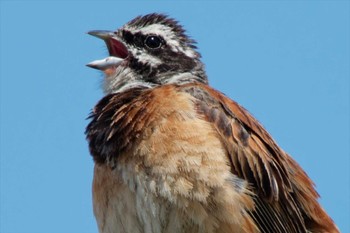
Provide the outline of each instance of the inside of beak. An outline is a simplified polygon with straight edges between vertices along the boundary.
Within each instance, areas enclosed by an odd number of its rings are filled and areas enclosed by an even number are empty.
[[[91,31],[87,33],[91,35],[99,38],[104,40],[107,46],[109,53],[110,56],[106,58],[100,60],[96,60],[89,63],[86,65],[89,67],[105,71],[106,70],[110,68],[114,68],[120,64],[124,59],[128,57],[128,51],[126,47],[122,42],[118,40],[117,36],[114,32],[101,30],[94,30],[96,31]]]
[[[118,40],[113,38],[110,38],[106,40],[105,41],[109,51],[110,56],[113,56],[124,59],[128,56],[128,51],[124,44]]]

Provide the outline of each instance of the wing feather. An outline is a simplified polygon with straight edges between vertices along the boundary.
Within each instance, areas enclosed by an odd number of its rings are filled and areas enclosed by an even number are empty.
[[[199,115],[203,118],[212,123],[217,130],[228,152],[231,163],[232,172],[239,177],[248,181],[255,196],[253,198],[255,202],[255,209],[250,213],[261,232],[265,233],[278,232],[298,233],[307,232],[339,232],[337,228],[331,219],[325,212],[317,201],[318,195],[311,180],[296,162],[286,153],[281,149],[259,122],[242,107],[219,92],[206,85],[197,84],[195,85],[185,85],[179,88],[195,98],[195,104]]]

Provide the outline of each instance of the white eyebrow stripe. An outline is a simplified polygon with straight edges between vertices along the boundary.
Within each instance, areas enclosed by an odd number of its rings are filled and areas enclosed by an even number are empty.
[[[162,37],[173,52],[180,52],[184,54],[189,57],[194,58],[197,56],[196,52],[191,48],[184,48],[179,42],[176,34],[172,29],[171,27],[161,24],[153,24],[141,28],[135,27],[129,27],[127,26],[122,29],[127,30],[133,34],[140,33],[144,35],[150,34],[158,35]]]

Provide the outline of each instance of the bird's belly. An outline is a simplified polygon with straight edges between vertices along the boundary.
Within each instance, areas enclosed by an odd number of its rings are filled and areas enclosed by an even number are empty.
[[[95,170],[94,183],[93,187],[94,191],[93,200],[95,217],[96,217],[100,233],[126,233],[130,232],[135,233],[141,232],[148,233],[165,233],[188,232],[198,232],[198,227],[185,216],[182,209],[178,208],[175,203],[172,203],[159,196],[155,195],[142,181],[142,177],[133,177],[136,179],[128,179],[129,183],[125,184],[120,178],[116,177],[116,174],[127,176],[127,174],[122,174],[112,170],[103,165],[96,165]]]
[[[141,172],[137,175],[130,178],[128,172],[118,172],[118,170],[112,170],[105,165],[97,165],[95,167],[95,172],[93,190],[94,213],[97,221],[100,233],[175,233],[179,232],[198,233],[231,232],[240,233],[255,232],[253,229],[248,227],[249,231],[243,230],[243,225],[249,225],[243,214],[242,202],[236,193],[227,193],[227,186],[219,190],[213,190],[213,196],[208,196],[206,200],[195,200],[195,194],[187,197],[174,195],[174,189],[167,190],[170,187],[161,187],[160,183],[152,187],[152,182],[146,182],[150,179]]]

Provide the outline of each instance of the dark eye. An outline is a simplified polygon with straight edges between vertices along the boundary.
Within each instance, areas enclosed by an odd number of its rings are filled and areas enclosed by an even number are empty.
[[[145,40],[145,45],[149,48],[153,49],[160,48],[162,44],[162,39],[160,37],[152,35],[153,36],[147,36]]]

